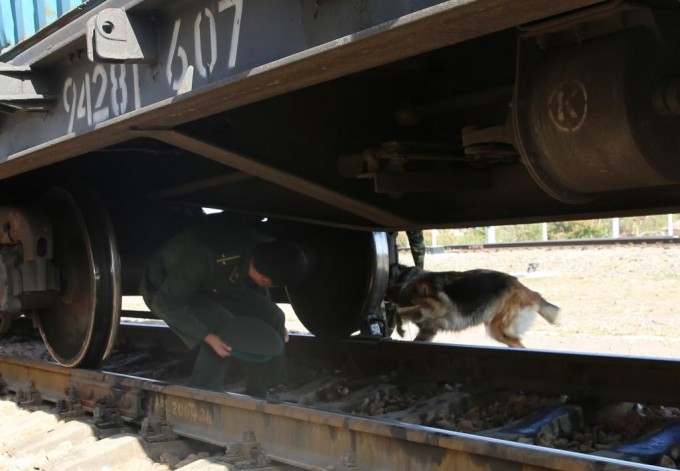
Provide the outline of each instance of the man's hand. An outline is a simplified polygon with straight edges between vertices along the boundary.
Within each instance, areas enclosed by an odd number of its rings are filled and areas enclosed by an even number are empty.
[[[204,338],[205,343],[212,347],[216,354],[222,358],[230,356],[232,348],[227,344],[222,341],[220,337],[215,334],[211,333]]]

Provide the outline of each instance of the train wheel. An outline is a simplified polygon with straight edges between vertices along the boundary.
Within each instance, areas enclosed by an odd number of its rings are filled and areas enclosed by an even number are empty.
[[[308,255],[310,262],[310,273],[302,282],[287,290],[293,308],[299,319],[310,332],[319,338],[338,339],[346,337],[360,329],[367,316],[377,311],[384,296],[389,274],[389,263],[387,237],[383,232],[363,232],[324,228],[313,228],[298,238]]]
[[[53,226],[54,244],[54,261],[59,271],[61,296],[52,306],[38,310],[38,328],[46,346],[52,356],[59,364],[69,367],[96,367],[109,356],[116,336],[120,315],[121,290],[119,256],[111,222],[104,206],[93,192],[82,187],[68,188],[53,188],[44,193],[43,208],[50,217]]]

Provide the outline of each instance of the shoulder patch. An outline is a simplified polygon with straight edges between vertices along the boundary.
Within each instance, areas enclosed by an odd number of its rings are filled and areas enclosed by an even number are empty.
[[[216,259],[216,263],[220,264],[225,265],[232,261],[240,258],[240,255],[238,255],[226,256],[225,254],[221,254],[221,256]]]
[[[240,275],[240,263],[241,255],[237,254],[234,255],[220,254],[220,256],[215,260],[216,264],[223,266],[220,269],[222,273],[226,273],[227,279],[229,283],[234,284],[238,282]]]

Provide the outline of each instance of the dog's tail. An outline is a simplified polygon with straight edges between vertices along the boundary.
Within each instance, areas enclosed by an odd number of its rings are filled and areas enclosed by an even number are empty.
[[[541,297],[540,304],[539,303],[538,313],[547,321],[551,324],[555,322],[558,316],[560,309],[559,307],[550,303]]]

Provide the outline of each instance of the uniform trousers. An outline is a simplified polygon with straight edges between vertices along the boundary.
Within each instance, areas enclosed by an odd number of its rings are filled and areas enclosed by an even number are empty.
[[[285,335],[285,315],[281,309],[267,297],[252,290],[246,289],[234,294],[197,295],[189,302],[198,319],[228,344],[228,323],[223,322],[238,316],[249,316],[258,318],[271,326],[283,339]],[[189,385],[197,388],[221,391],[230,363],[230,357],[220,358],[206,342],[200,342]],[[262,394],[263,390],[285,381],[285,353],[265,362],[248,362],[246,366],[247,370],[247,393]],[[259,332],[252,332],[252,336],[257,336]]]

